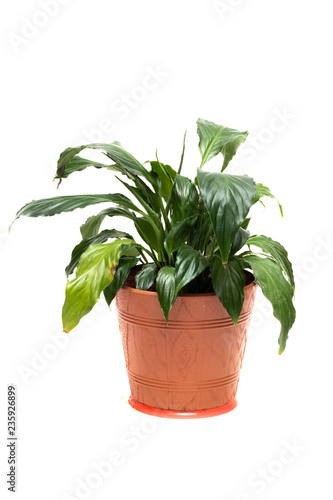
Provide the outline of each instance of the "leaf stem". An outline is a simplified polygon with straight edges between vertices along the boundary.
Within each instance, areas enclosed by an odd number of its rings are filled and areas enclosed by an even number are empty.
[[[187,129],[184,134],[183,142],[183,146],[181,158],[179,167],[177,173],[180,174],[181,172],[184,158],[185,148],[185,143],[187,131]]]

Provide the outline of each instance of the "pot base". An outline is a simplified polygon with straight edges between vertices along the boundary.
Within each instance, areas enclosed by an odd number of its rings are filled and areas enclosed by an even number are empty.
[[[213,408],[200,410],[186,411],[168,410],[149,406],[141,403],[136,400],[130,396],[128,403],[136,410],[149,415],[165,418],[182,419],[188,419],[201,418],[212,417],[227,413],[231,411],[236,408],[237,404],[237,400],[233,399],[230,403],[217,407]]]

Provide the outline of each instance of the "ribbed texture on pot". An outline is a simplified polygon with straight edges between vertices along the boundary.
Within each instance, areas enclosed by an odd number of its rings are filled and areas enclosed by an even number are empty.
[[[252,282],[244,288],[245,298],[241,315],[238,324],[234,326],[227,312],[214,294],[206,294],[179,296],[170,312],[168,325],[164,319],[156,292],[148,292],[125,286],[116,295],[116,305],[132,398],[143,404],[167,410],[188,411],[209,409],[230,403],[235,399],[246,342],[247,332],[253,307],[257,285]]]

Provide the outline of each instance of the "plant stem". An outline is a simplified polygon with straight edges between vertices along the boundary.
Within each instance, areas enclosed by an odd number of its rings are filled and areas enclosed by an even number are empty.
[[[178,173],[179,174],[181,173],[184,157],[185,149],[185,145],[186,135],[187,131],[185,131],[183,141],[183,146],[181,158],[180,163],[178,170],[177,174]]]
[[[164,206],[162,201],[161,206],[161,210],[165,223],[165,227],[168,232],[171,230],[171,224],[168,218],[167,212],[165,207]]]
[[[145,263],[146,264],[148,264],[148,260],[147,260],[146,256],[145,256],[143,251],[139,252],[141,253],[141,256]]]

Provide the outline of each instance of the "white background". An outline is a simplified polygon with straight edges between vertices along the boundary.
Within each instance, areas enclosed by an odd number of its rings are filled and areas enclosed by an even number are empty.
[[[1,185],[0,190],[1,342],[0,497],[12,498],[6,490],[7,457],[6,442],[6,385],[16,383],[18,395],[18,472],[17,499],[54,500],[79,498],[156,499],[184,498],[222,500],[331,498],[332,493],[331,470],[332,428],[331,379],[332,328],[331,324],[333,240],[332,213],[332,15],[330,1],[303,1],[226,0],[218,5],[212,0],[127,1],[81,0],[58,1],[51,14],[43,14],[42,2],[19,0],[1,3]],[[195,121],[198,116],[251,134],[228,170],[248,174],[270,187],[284,206],[285,216],[282,220],[273,201],[256,210],[251,232],[269,235],[286,246],[295,269],[297,319],[283,357],[276,354],[279,326],[259,292],[238,391],[239,408],[224,416],[192,421],[175,421],[149,417],[132,410],[127,403],[129,390],[115,312],[102,304],[67,338],[61,331],[61,312],[65,283],[64,269],[73,246],[80,241],[79,225],[102,205],[47,219],[22,219],[16,222],[9,237],[6,231],[18,208],[31,200],[55,195],[116,192],[121,190],[111,173],[91,169],[65,180],[58,191],[52,182],[59,153],[68,146],[117,140],[142,162],[153,158],[157,146],[161,161],[178,167],[184,129],[188,135],[184,173],[193,178],[199,162]],[[99,480],[94,465],[107,460],[118,451],[122,458],[109,477]],[[130,230],[128,223],[115,218],[115,228]],[[95,488],[75,491],[80,481]],[[148,77],[155,70],[160,76]]]

